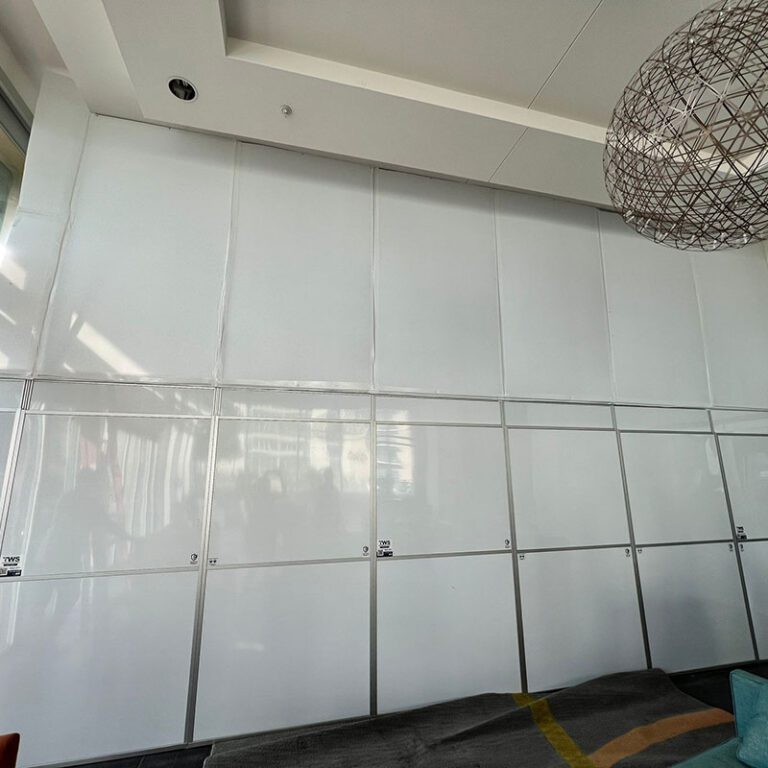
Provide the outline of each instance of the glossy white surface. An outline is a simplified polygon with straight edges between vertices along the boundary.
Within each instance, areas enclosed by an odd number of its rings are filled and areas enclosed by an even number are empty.
[[[363,556],[363,547],[369,545],[370,493],[370,429],[368,425],[319,422],[293,422],[221,421],[219,431],[210,548],[210,555],[223,564],[351,557]]]
[[[633,564],[623,548],[526,554],[519,562],[519,571],[529,691],[540,691],[572,685],[603,674],[645,668],[645,659],[639,608],[637,603]]]
[[[69,213],[72,191],[81,157],[90,114],[80,92],[72,79],[49,69],[44,72],[38,97],[25,164],[24,177],[20,195],[20,207],[25,210],[43,213],[66,219]]]
[[[371,281],[373,212],[372,169],[365,166],[244,143],[239,148],[229,279],[229,296],[224,335],[224,382],[257,381],[345,384],[368,388],[372,381],[372,298]]]
[[[66,377],[128,378],[192,382],[211,381],[218,342],[218,316],[229,227],[234,151],[234,142],[211,136],[103,117],[92,118],[78,178],[70,226],[47,319],[39,368],[40,372]]]
[[[599,212],[615,383],[617,400],[625,402],[694,405],[710,403],[698,304],[693,275],[688,255],[640,237],[615,214]]]
[[[244,389],[226,389],[222,391],[221,404],[221,415],[225,417],[242,417],[258,419],[299,419],[303,420],[324,419],[370,420],[371,396],[363,395]]]
[[[505,391],[509,395],[610,400],[612,392],[606,306],[595,209],[513,193],[497,192],[497,242],[501,287],[501,307],[505,373]]]
[[[131,413],[151,415],[184,415],[202,417],[210,416],[213,402],[213,389],[197,387],[178,387],[93,383],[78,383],[59,381],[34,381],[29,407],[33,411],[79,412],[96,413]]]
[[[212,570],[208,576],[194,739],[206,739],[364,715],[369,713],[369,563],[334,563],[263,568]]]
[[[565,427],[583,427],[613,429],[610,406],[576,405],[547,403],[505,402],[506,422],[508,426]]]
[[[763,243],[735,252],[711,253],[697,253],[692,256],[700,303],[703,329],[706,345],[713,402],[718,405],[768,407],[768,358],[764,353],[768,339],[768,271]]]
[[[0,370],[16,374],[29,374],[33,369],[36,350],[41,331],[41,327],[57,262],[66,219],[17,211],[6,241],[0,245]]]
[[[82,416],[48,416],[28,414],[25,422],[2,553],[6,556],[20,556],[24,575],[51,574],[184,566],[189,565],[192,552],[199,552],[206,479],[210,424],[209,420]]]
[[[518,548],[523,549],[627,543],[629,538],[618,451],[615,433],[607,432],[509,429],[510,457]]]
[[[498,402],[434,398],[388,397],[376,397],[376,419],[380,422],[438,423],[477,424],[500,425],[501,417]]]
[[[512,560],[504,554],[448,558],[378,561],[378,712],[389,712],[482,693],[520,691],[520,682]]]
[[[669,431],[682,432],[711,432],[707,410],[672,408],[616,407],[616,414],[617,428],[628,430]]]
[[[14,410],[20,407],[23,391],[24,383],[20,380],[0,380],[0,410]]]
[[[755,411],[711,410],[714,432],[723,433],[748,433],[768,435],[768,412]]]
[[[14,413],[2,412],[0,414],[0,487],[1,489],[7,466],[7,463],[11,442],[15,417]],[[0,528],[0,536],[3,531]]]
[[[376,350],[375,381],[376,387],[459,394],[500,394],[501,374],[497,278],[492,191],[486,189],[385,171],[376,171]]]
[[[395,555],[504,549],[510,537],[507,487],[502,430],[484,427],[418,426],[379,426],[377,430],[377,496],[378,538],[389,539]]]
[[[183,741],[197,574],[188,572],[20,582],[0,581],[0,688],[5,692],[0,701],[0,731],[23,733],[18,767],[75,761],[175,744]]]
[[[741,557],[751,612],[760,658],[768,658],[768,580],[765,576],[768,571],[768,542],[745,542],[742,546]]]
[[[630,503],[636,542],[640,544],[729,539],[732,534],[728,517],[722,478],[713,436],[685,434],[633,434],[621,435]]]
[[[719,439],[734,522],[735,526],[744,528],[744,533],[750,538],[768,538],[768,436],[721,436]]]
[[[754,658],[735,554],[725,542],[684,546],[644,548],[638,557],[646,618],[653,664],[667,671],[694,669],[750,660]]]

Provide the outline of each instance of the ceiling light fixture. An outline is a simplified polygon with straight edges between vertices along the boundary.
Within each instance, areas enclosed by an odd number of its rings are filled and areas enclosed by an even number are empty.
[[[768,2],[764,0],[721,0],[667,37],[636,73],[624,91],[614,111],[607,134],[604,155],[605,182],[612,201],[630,227],[654,241],[682,249],[712,250],[740,246],[768,237]]]
[[[168,87],[171,93],[177,98],[183,101],[187,102],[196,100],[197,96],[197,90],[193,84],[184,78],[178,77],[174,77],[168,80]]]

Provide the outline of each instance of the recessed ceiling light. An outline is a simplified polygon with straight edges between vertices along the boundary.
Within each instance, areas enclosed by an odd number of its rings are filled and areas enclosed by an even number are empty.
[[[197,90],[191,82],[180,77],[173,77],[168,82],[168,88],[175,97],[183,101],[194,101],[197,97]]]

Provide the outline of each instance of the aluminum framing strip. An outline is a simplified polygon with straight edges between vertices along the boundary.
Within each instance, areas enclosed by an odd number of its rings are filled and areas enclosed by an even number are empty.
[[[499,555],[511,555],[513,550],[510,548],[486,550],[472,550],[451,552],[419,553],[400,555],[395,554],[389,557],[381,558],[383,563],[406,560],[419,560],[464,557]]]
[[[31,409],[26,411],[30,416],[87,417],[98,417],[135,418],[168,419],[181,419],[207,421],[211,420],[211,414],[175,414],[128,412],[86,411],[69,411],[37,409]]]
[[[638,559],[638,548],[636,544],[625,464],[623,449],[620,432],[617,428],[616,407],[611,405],[611,418],[615,433],[625,505],[625,510],[630,542],[629,548],[631,553],[640,621],[647,668],[652,669],[652,657],[641,582]]]
[[[184,566],[175,566],[151,568],[139,568],[120,570],[110,570],[73,572],[48,574],[38,574],[16,577],[7,577],[2,581],[11,583],[22,582],[55,581],[61,580],[84,579],[143,575],[158,575],[168,573],[195,572],[198,567],[190,565]]]
[[[281,567],[290,567],[312,565],[334,564],[345,563],[362,563],[367,562],[368,558],[364,555],[358,556],[331,558],[322,558],[298,560],[272,561],[268,561],[260,562],[256,561],[241,563],[217,563],[208,565],[209,572],[212,571],[266,568]],[[215,553],[209,553],[210,558],[217,559]]]
[[[191,743],[194,739],[194,728],[197,699],[204,612],[205,593],[208,569],[208,555],[209,551],[216,461],[218,448],[219,416],[221,397],[221,391],[218,387],[214,392],[213,407],[211,417],[211,429],[209,439],[208,466],[206,481],[206,491],[200,549],[198,556],[198,578],[189,675],[184,737],[184,743]]]
[[[600,432],[615,432],[613,427],[570,426],[540,425],[520,425],[514,424],[512,425],[507,425],[505,429],[516,431],[577,431]]]
[[[733,538],[727,538],[725,539],[715,539],[693,540],[662,542],[640,543],[636,545],[638,550],[668,547],[693,546],[711,544],[733,544]]]
[[[553,547],[527,548],[521,548],[517,550],[521,554],[551,553],[556,552],[583,551],[606,549],[625,549],[631,546],[631,542],[623,542],[619,543],[600,544],[590,545],[580,545]]]
[[[377,577],[378,561],[377,551],[378,547],[378,508],[377,501],[378,493],[377,470],[377,430],[376,421],[375,398],[371,394],[370,403],[370,457],[369,532],[368,557],[370,562],[369,571],[369,715],[374,718],[378,713],[378,581]]]
[[[416,427],[420,426],[431,427],[460,427],[469,428],[476,427],[481,428],[502,429],[501,423],[473,422],[441,421],[397,420],[399,421],[380,420],[376,422],[377,427],[396,426],[401,426]]]
[[[10,439],[8,455],[5,465],[0,490],[0,552],[2,552],[10,508],[13,485],[15,480],[27,407],[31,396],[32,383],[31,379],[24,379],[21,400],[15,412],[14,422]]]
[[[523,693],[528,693],[528,686],[524,631],[522,611],[522,593],[520,584],[519,565],[519,553],[517,545],[513,485],[509,439],[509,431],[506,425],[506,411],[503,400],[499,400],[500,415],[502,426],[505,465],[507,485],[509,522],[510,526],[510,547],[509,551],[512,555],[513,584],[514,592],[519,661],[519,668],[521,689]]]
[[[372,420],[360,418],[354,419],[300,417],[292,417],[288,418],[280,417],[264,417],[242,416],[220,416],[220,421],[234,421],[264,423],[315,423],[338,424],[350,424],[369,425]]]
[[[741,547],[739,546],[742,542],[737,535],[732,506],[720,442],[720,435],[714,432],[714,423],[711,410],[707,411],[714,439],[720,472],[722,478],[725,501],[732,535],[733,549],[735,553],[744,603],[754,654],[754,658],[757,662],[760,657],[753,617],[751,609],[741,554]]]

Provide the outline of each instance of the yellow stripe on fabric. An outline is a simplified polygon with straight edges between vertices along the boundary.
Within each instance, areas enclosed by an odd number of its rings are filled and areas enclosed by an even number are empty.
[[[557,721],[553,715],[546,699],[541,699],[531,702],[529,706],[535,724],[562,759],[572,768],[595,768],[594,764]]]
[[[514,693],[513,696],[514,700],[520,707],[524,707],[530,704],[536,700],[535,697],[525,693]]]

